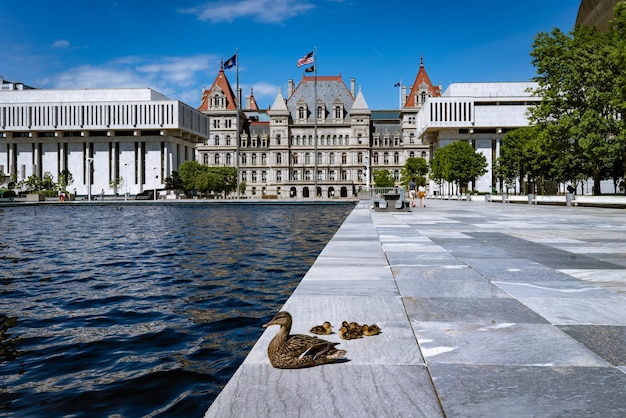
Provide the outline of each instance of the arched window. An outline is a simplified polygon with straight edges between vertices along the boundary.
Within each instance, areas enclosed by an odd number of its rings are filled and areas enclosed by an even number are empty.
[[[340,106],[336,106],[335,109],[335,119],[341,119],[342,117],[342,110]]]
[[[215,155],[214,153],[214,164],[218,165],[220,162],[220,156],[217,152]]]
[[[317,118],[319,119],[323,119],[324,115],[324,111],[322,106],[318,106],[317,109]]]
[[[363,163],[363,154],[362,152],[358,152],[357,157],[357,163]]]
[[[311,157],[310,153],[306,152],[308,153],[305,153],[305,163],[306,165],[310,165],[311,163]]]
[[[298,164],[298,153],[293,153],[292,156],[292,160],[294,165],[297,164]]]
[[[329,155],[329,164],[334,165],[335,163],[335,155],[332,151]]]
[[[227,153],[226,156],[226,164],[229,165],[232,163],[232,158],[231,153]]]
[[[347,164],[347,152],[346,154],[345,152],[341,154],[341,163],[343,164]]]
[[[208,165],[209,163],[209,155],[208,153],[204,153],[203,156],[203,163],[204,165]]]
[[[422,92],[421,95],[421,102],[424,103],[425,103],[426,99],[426,92]]]
[[[298,118],[301,119],[305,119],[305,108],[302,106],[301,105],[298,109]]]
[[[422,151],[421,153],[421,157],[424,158],[426,158],[427,154],[425,151]]]
[[[242,165],[248,164],[247,163],[247,153],[242,153],[241,156],[241,161]]]
[[[220,145],[220,140],[219,135],[215,135],[214,139],[215,141],[215,145],[218,146]]]
[[[257,165],[257,155],[256,153],[252,153],[251,160],[251,164],[253,165]]]
[[[261,156],[261,165],[267,165],[267,155],[266,153],[262,153]]]

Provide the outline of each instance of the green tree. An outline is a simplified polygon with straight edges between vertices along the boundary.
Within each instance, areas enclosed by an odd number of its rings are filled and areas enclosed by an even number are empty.
[[[535,39],[531,56],[538,75],[534,79],[539,85],[532,93],[542,97],[541,103],[529,109],[529,119],[552,137],[544,137],[553,150],[558,150],[566,154],[575,153],[559,161],[563,163],[560,172],[553,173],[556,177],[576,179],[588,174],[593,177],[595,194],[600,194],[600,181],[612,177],[612,160],[625,150],[623,146],[615,144],[619,128],[619,101],[614,99],[620,95],[616,91],[616,80],[624,76],[624,66],[619,65],[618,45],[624,39],[615,33],[626,21],[622,15],[625,5],[621,4],[616,9],[614,27],[606,34],[597,32],[595,28],[582,25],[567,34],[555,29],[550,33],[539,33]],[[570,163],[581,164],[578,173],[572,173]]]
[[[626,2],[619,1],[614,9],[614,18],[609,27],[608,36],[615,47],[612,52],[612,62],[617,70],[612,85],[613,86],[611,103],[616,115],[621,115],[621,118],[617,118],[615,131],[611,139],[611,152],[622,164],[622,180],[626,179],[626,116],[626,78],[626,38]],[[626,186],[623,191],[626,195]]]
[[[208,167],[199,163],[196,161],[186,161],[181,164],[179,168],[179,174],[183,191],[188,195],[194,191],[197,191],[196,178],[199,177],[199,174],[208,170]]]
[[[487,162],[485,157],[482,153],[477,153],[467,141],[455,141],[442,148],[436,149],[432,163],[431,161],[432,178],[439,181],[455,182],[461,191],[466,190],[468,183],[475,181],[476,179],[486,173]]]
[[[59,189],[65,191],[69,185],[73,184],[73,176],[71,172],[67,169],[63,169],[59,174],[58,179],[58,183]]]
[[[406,188],[413,177],[416,179],[416,184],[419,186],[426,186],[426,176],[428,172],[428,164],[425,158],[417,158],[413,157],[407,159],[401,171],[401,184]]]
[[[374,187],[393,187],[395,184],[395,180],[391,171],[387,170],[374,170],[372,174],[374,181]]]
[[[124,180],[124,178],[120,176],[119,176],[109,182],[109,187],[113,189],[114,191],[114,200],[116,199],[118,192],[119,187],[123,184]]]
[[[166,189],[171,190],[183,190],[183,183],[178,171],[172,171],[172,173],[170,177],[166,177],[165,182]]]
[[[36,175],[32,175],[27,178],[27,179],[25,183],[26,186],[29,191],[33,191],[42,190],[41,185],[42,181],[40,177]]]
[[[49,172],[45,172],[43,178],[41,179],[40,188],[42,190],[53,190],[57,189],[57,185],[54,181],[54,179],[51,173]]]

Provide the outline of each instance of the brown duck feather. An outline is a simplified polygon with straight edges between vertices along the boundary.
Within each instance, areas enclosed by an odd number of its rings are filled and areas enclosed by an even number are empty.
[[[292,316],[287,312],[281,311],[267,324],[264,327],[275,325],[279,325],[280,329],[268,346],[268,357],[273,367],[283,369],[311,367],[318,365],[336,362],[344,357],[346,351],[335,348],[339,343],[330,342],[313,336],[299,334],[289,335],[292,324]]]

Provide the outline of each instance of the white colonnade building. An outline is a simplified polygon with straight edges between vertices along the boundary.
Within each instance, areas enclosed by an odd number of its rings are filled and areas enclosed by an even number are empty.
[[[72,173],[73,181],[66,189],[79,195],[100,194],[102,189],[107,194],[135,194],[151,189],[164,188],[164,181],[183,161],[195,159],[195,145],[206,141],[209,135],[209,117],[179,101],[172,100],[149,88],[124,88],[118,89],[53,90],[33,89],[0,89],[0,173],[10,176],[17,182],[27,180],[32,174],[42,177],[49,172],[56,182],[64,169]]]

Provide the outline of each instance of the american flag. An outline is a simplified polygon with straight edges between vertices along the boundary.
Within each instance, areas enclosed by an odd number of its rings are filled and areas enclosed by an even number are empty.
[[[299,67],[303,66],[304,65],[310,64],[314,62],[314,52],[316,51],[312,51],[306,55],[298,60],[297,65]]]

